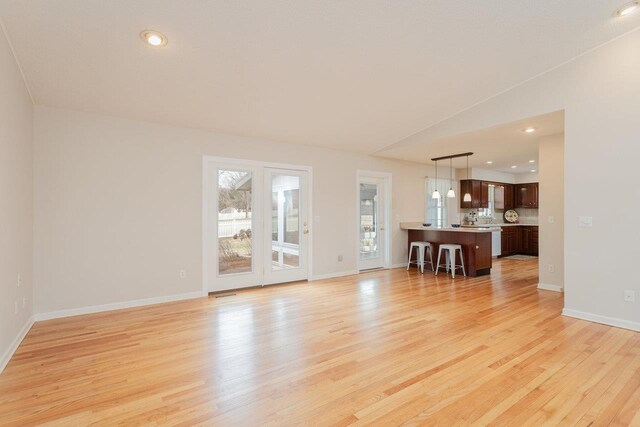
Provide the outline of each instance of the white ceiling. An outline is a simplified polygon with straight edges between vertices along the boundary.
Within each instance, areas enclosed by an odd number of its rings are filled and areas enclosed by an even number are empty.
[[[625,0],[436,0],[424,1],[394,0],[250,0],[224,1],[202,0],[0,0],[0,12],[36,103],[277,140],[374,153],[465,108],[536,75],[640,25],[640,14],[623,18],[612,18],[612,12]],[[145,29],[156,29],[167,35],[170,43],[164,48],[151,48],[142,43],[138,34]]]
[[[530,173],[532,169],[537,170],[538,154],[538,140],[543,137],[564,132],[564,111],[559,111],[503,124],[488,128],[431,141],[416,140],[398,145],[378,154],[385,157],[401,159],[412,159],[420,162],[431,163],[430,158],[474,151],[474,155],[469,157],[469,166],[479,168],[511,173]],[[453,166],[457,168],[466,168],[466,158],[458,158],[453,160]],[[522,132],[529,127],[533,127],[536,131],[532,133]],[[448,159],[445,164],[449,164]],[[491,164],[486,163],[491,160]]]

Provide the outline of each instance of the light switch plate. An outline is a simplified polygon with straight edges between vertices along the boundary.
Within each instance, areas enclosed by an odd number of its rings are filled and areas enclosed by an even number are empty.
[[[593,218],[590,216],[580,216],[579,219],[579,227],[588,228],[592,227],[593,225]]]
[[[554,223],[555,221],[554,216],[548,216],[548,223]]]

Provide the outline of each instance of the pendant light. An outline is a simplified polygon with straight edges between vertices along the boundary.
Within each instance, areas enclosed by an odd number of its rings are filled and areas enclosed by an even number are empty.
[[[450,158],[450,188],[447,194],[447,197],[450,198],[455,198],[455,192],[452,187],[452,158]]]
[[[471,194],[468,192],[467,191],[464,195],[463,200],[465,202],[471,202],[472,200]],[[468,159],[468,154],[466,157],[467,164],[466,177],[468,181],[469,172]]]
[[[440,199],[440,194],[437,188],[438,183],[437,172],[437,160],[435,160],[435,189],[433,193],[432,194],[432,198],[435,199]]]

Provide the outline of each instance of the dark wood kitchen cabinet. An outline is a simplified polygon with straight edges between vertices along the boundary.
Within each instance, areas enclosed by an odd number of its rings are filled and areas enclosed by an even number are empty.
[[[538,255],[538,226],[520,226],[521,242],[520,253],[531,255]]]
[[[521,226],[508,226],[502,227],[501,240],[501,256],[506,256],[518,254],[534,255],[538,255],[538,226]]]
[[[460,208],[488,208],[489,198],[489,184],[490,183],[478,180],[460,180]],[[467,193],[471,194],[471,201],[465,202],[463,196]]]
[[[507,256],[516,254],[519,252],[521,244],[520,239],[520,231],[518,226],[509,226],[507,227],[502,227],[501,240],[501,256]]]
[[[480,183],[481,189],[480,208],[488,208],[489,204],[489,182],[481,181]]]
[[[516,208],[515,207],[514,190],[514,186],[510,184],[503,184],[504,190],[504,210],[508,210]]]
[[[538,183],[526,183],[524,184],[515,184],[514,187],[515,204],[515,208],[538,208]]]

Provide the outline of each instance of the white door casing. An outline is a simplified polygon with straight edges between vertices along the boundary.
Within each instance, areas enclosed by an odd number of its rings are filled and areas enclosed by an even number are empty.
[[[308,279],[311,275],[311,249],[312,233],[310,221],[311,215],[311,168],[306,166],[271,163],[239,159],[233,159],[203,156],[203,292],[207,293],[269,284]],[[296,178],[299,184],[298,211],[299,248],[291,244],[280,245],[287,253],[287,268],[273,268],[271,258],[273,247],[271,236],[271,203],[273,176]],[[231,171],[227,175],[233,176],[234,186],[246,190],[251,189],[251,199],[250,216],[243,212],[219,212],[220,188],[231,185],[219,176]],[[240,256],[228,257],[221,263],[221,256],[229,249]],[[228,221],[231,217],[237,220],[230,232]],[[291,262],[292,254],[298,255],[295,264]],[[291,214],[288,223],[292,224]],[[250,235],[246,234],[249,227]]]

